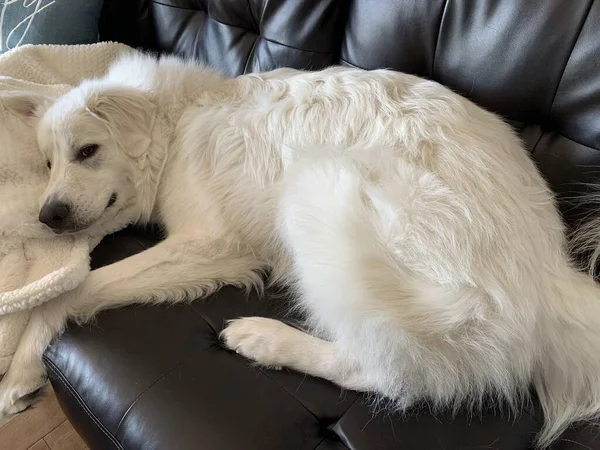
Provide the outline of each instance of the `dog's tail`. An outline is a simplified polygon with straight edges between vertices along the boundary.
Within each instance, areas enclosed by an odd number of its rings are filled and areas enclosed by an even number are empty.
[[[538,448],[545,448],[561,434],[573,422],[586,421],[600,416],[600,286],[594,282],[593,278],[568,268],[564,277],[558,278],[549,291],[540,336],[542,344],[542,351],[539,364],[534,377],[534,385],[545,415],[545,424],[537,439]]]

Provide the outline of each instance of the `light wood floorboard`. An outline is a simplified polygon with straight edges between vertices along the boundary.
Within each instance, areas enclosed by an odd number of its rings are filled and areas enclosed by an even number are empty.
[[[64,415],[58,404],[53,390],[48,386],[45,390],[44,397],[30,409],[16,416],[9,422],[0,428],[0,449],[21,450],[87,450],[86,446]]]

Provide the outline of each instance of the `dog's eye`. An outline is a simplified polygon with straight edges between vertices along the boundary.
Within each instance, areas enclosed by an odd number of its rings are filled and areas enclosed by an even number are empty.
[[[52,167],[52,163],[48,160],[47,159],[46,164],[48,169],[51,169]]]
[[[94,144],[90,145],[88,145],[80,149],[78,156],[80,160],[88,158],[92,156],[96,153],[98,149],[98,145]]]

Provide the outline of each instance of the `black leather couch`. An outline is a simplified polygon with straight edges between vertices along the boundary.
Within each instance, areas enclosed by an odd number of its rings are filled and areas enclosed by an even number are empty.
[[[368,69],[387,67],[435,79],[505,117],[516,127],[542,171],[560,197],[562,214],[570,227],[587,211],[570,200],[585,189],[584,183],[596,180],[600,158],[600,0],[161,0],[157,1],[107,0],[103,13],[101,38],[195,58],[232,75],[287,66],[314,70],[339,63]],[[51,379],[65,412],[91,449],[202,449],[206,450],[337,449],[375,450],[396,449],[529,449],[542,420],[537,406],[517,417],[490,411],[480,417],[431,415],[425,406],[403,417],[370,411],[366,397],[296,373],[261,370],[220,347],[217,336],[226,319],[247,315],[286,316],[286,299],[270,292],[264,299],[227,288],[210,298],[184,305],[165,307],[130,307],[101,314],[92,325],[72,327],[49,348],[45,356]],[[157,234],[144,230],[129,229],[105,239],[93,255],[94,266],[107,264],[154,245]],[[585,424],[568,431],[553,449],[600,449],[598,432]]]

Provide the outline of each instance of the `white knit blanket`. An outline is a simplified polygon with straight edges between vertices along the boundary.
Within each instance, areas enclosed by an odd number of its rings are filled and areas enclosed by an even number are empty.
[[[103,236],[78,237],[56,236],[38,221],[39,202],[48,180],[48,172],[41,154],[34,145],[25,145],[26,141],[35,142],[32,138],[35,132],[32,126],[7,118],[0,117],[0,212],[0,375],[6,371],[29,318],[31,309],[75,287],[83,281],[89,272],[89,253]],[[37,46],[27,45],[0,55],[0,97],[7,92],[27,91],[54,97],[61,95],[84,79],[101,76],[116,57],[132,50],[125,45],[113,43],[70,46],[45,45]]]

